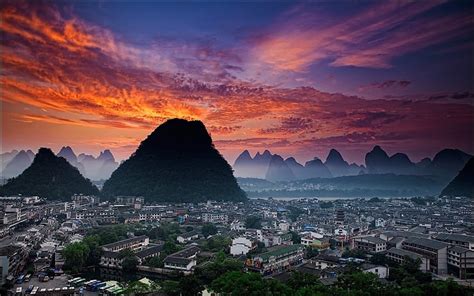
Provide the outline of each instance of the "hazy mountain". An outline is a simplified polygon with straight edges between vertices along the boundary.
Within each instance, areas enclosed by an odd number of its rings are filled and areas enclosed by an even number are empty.
[[[244,191],[246,191],[249,197],[370,197],[374,196],[381,197],[399,197],[416,196],[437,195],[447,183],[438,177],[432,176],[403,175],[387,174],[365,174],[357,176],[347,176],[331,178],[318,178],[281,182],[271,182],[257,179],[245,178],[238,178],[239,184]]]
[[[234,173],[236,176],[245,177],[254,176],[255,174],[255,169],[253,165],[253,159],[250,154],[248,150],[245,150],[238,156],[233,165]]]
[[[4,169],[13,158],[18,154],[18,150],[14,150],[0,154],[0,172],[4,170]]]
[[[62,157],[66,159],[70,164],[77,168],[84,177],[85,175],[85,169],[83,165],[79,162],[78,161],[77,157],[73,150],[70,146],[63,146],[56,156],[61,157]]]
[[[275,154],[275,155],[272,156],[266,175],[265,179],[271,181],[281,181],[294,180],[295,176],[293,172],[288,166],[281,156]]]
[[[246,199],[245,193],[240,189],[232,173],[231,167],[214,147],[212,140],[203,123],[199,121],[190,121],[179,119],[171,119],[162,124],[146,138],[128,160],[122,163],[119,167],[105,183],[103,187],[104,196],[124,195],[143,196],[152,201],[199,202],[210,200],[223,200],[242,201]]]
[[[101,154],[96,158],[94,156],[82,153],[77,156],[77,160],[79,164],[84,169],[80,171],[84,176],[92,180],[98,181],[99,180],[105,180],[109,178],[114,170],[120,165],[116,162],[114,156],[110,150],[107,149],[99,153]]]
[[[3,178],[7,178],[6,179],[18,176],[20,174],[27,168],[31,165],[32,162],[34,157],[34,153],[30,150],[24,151],[26,150],[21,150],[9,161],[2,173]]]
[[[0,188],[0,194],[6,194],[10,195],[14,194],[35,195],[52,199],[65,199],[69,200],[73,194],[99,194],[98,189],[88,180],[83,177],[76,168],[63,158],[55,156],[53,152],[47,148],[40,148],[34,159],[32,164],[22,173],[17,177],[12,179],[6,184]]]
[[[299,163],[298,163],[294,157],[290,157],[286,159],[285,162],[290,170],[292,171],[294,176],[295,176],[295,179],[304,179],[306,175],[305,172],[305,167]]]
[[[347,161],[345,161],[340,153],[335,149],[331,149],[328,155],[324,164],[329,170],[334,177],[342,176],[357,175],[365,169],[365,168],[354,163],[350,165]]]
[[[390,168],[390,158],[386,152],[379,146],[375,146],[372,150],[373,151],[368,152],[365,157],[365,163],[369,174],[374,174],[387,173],[391,171]]]
[[[463,168],[441,193],[441,196],[464,196],[474,198],[474,158],[470,158],[470,159]]]
[[[396,153],[390,157],[390,173],[399,174],[403,174],[407,175],[416,174],[418,173],[417,170],[416,166],[409,158],[406,154],[402,153]]]
[[[314,159],[305,163],[305,175],[304,179],[315,178],[328,178],[332,177],[332,175],[328,168],[325,166],[319,158],[315,157]]]

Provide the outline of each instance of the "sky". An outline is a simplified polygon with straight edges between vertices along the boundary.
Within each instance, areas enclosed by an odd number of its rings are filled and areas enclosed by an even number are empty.
[[[474,154],[474,44],[474,1],[336,1],[328,2],[262,1],[254,2],[216,1],[143,2],[113,1],[2,1],[0,26],[1,150],[51,148],[57,151],[67,144],[76,151],[97,155],[102,149],[110,149],[119,160],[127,159],[141,141],[163,121],[176,117],[203,121],[211,134],[215,145],[230,163],[246,148],[252,153],[268,149],[285,157],[294,156],[301,162],[317,157],[325,159],[330,149],[335,148],[350,162],[363,163],[364,154],[379,144],[390,154],[403,151],[414,161],[431,156],[443,148],[456,148]]]

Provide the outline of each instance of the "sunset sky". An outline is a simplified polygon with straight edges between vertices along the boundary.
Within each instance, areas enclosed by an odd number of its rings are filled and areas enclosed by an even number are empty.
[[[285,156],[294,155],[301,163],[316,156],[324,159],[331,148],[337,148],[348,161],[361,163],[366,152],[378,143],[389,153],[405,152],[415,161],[450,146],[474,154],[474,44],[474,1],[393,1],[338,1],[330,3],[262,2],[212,2],[144,3],[96,1],[29,2],[2,1],[0,26],[1,34],[1,109],[2,119],[1,150],[51,148],[56,151],[66,144],[76,151],[97,155],[100,150],[111,149],[118,159],[127,159],[144,137],[166,119],[176,117],[202,120],[210,131],[216,146],[231,163],[242,150],[247,149],[253,153],[267,149]]]

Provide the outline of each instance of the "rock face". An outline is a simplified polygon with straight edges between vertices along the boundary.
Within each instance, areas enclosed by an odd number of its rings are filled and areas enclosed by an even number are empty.
[[[27,168],[31,165],[32,162],[34,157],[34,153],[30,150],[24,151],[26,150],[21,150],[11,159],[2,172],[2,176],[6,179],[18,176],[20,174]]]
[[[36,195],[50,199],[56,199],[69,200],[72,195],[77,194],[83,194],[94,195],[99,193],[98,189],[88,180],[83,177],[80,172],[62,157],[55,156],[53,152],[47,148],[40,148],[34,159],[32,164],[22,173],[17,177],[12,179],[6,184],[0,188],[0,194],[6,194],[13,195],[17,194],[30,195]]]
[[[458,174],[447,186],[441,193],[441,196],[464,196],[474,198],[474,158],[471,158],[464,167]]]
[[[273,155],[270,162],[266,175],[266,179],[270,181],[283,181],[294,180],[295,176],[292,171],[288,166],[281,156],[277,155]]]
[[[214,147],[212,140],[203,123],[199,121],[190,121],[179,119],[171,119],[162,124],[146,138],[128,160],[124,161],[105,183],[103,189],[104,196],[126,195],[143,196],[149,201],[199,202],[210,200],[245,201],[247,196],[239,187],[232,173],[231,167]]]

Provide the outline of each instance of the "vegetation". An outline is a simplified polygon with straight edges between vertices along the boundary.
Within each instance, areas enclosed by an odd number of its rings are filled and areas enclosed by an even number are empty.
[[[247,216],[246,220],[245,221],[245,227],[248,229],[260,229],[262,228],[261,221],[262,220],[260,217],[254,216]]]
[[[214,224],[210,223],[207,223],[203,225],[201,231],[204,237],[208,237],[209,235],[213,235],[217,233],[217,228]]]
[[[100,242],[99,237],[94,235],[86,237],[83,241],[70,244],[65,247],[63,251],[63,255],[65,259],[65,269],[70,270],[73,274],[81,271],[87,266],[91,266],[98,265],[102,251],[100,247]]]
[[[178,119],[171,119],[161,125],[144,140],[136,151],[129,159],[122,163],[119,167],[105,183],[102,191],[105,196],[126,195],[143,196],[149,200],[158,201],[189,202],[200,202],[212,200],[245,201],[247,196],[239,187],[233,175],[231,167],[214,147],[211,138],[201,121],[189,121]]]
[[[69,200],[72,195],[77,194],[90,194],[95,195],[100,194],[98,190],[89,180],[84,178],[77,169],[70,164],[63,158],[55,156],[51,150],[46,148],[40,148],[32,164],[21,174],[18,177],[10,179],[7,184],[0,187],[0,195],[20,194],[27,195],[36,195],[50,199],[56,199]]]

